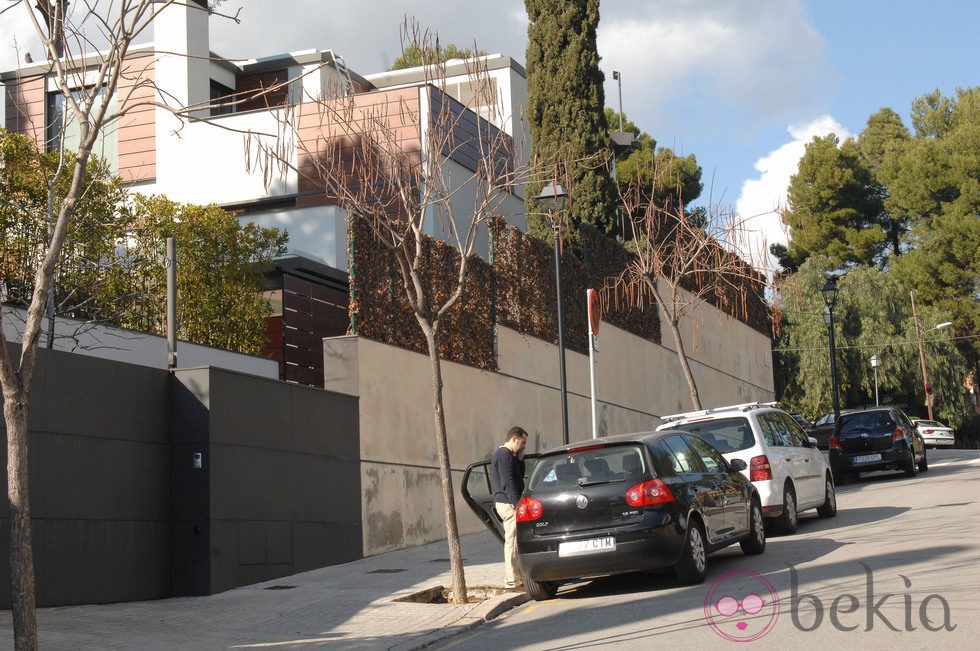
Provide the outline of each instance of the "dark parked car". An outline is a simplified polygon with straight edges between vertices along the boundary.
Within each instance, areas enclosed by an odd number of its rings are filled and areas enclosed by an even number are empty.
[[[809,427],[804,429],[807,436],[816,439],[818,448],[824,450],[828,450],[830,438],[834,434],[835,416],[833,411],[818,415]]]
[[[805,418],[802,414],[795,413],[790,415],[800,426],[802,429],[806,430],[813,424]]]
[[[901,409],[894,407],[880,407],[866,410],[853,410],[841,414],[830,441],[829,458],[831,468],[837,481],[854,478],[864,472],[893,469],[905,471],[906,476],[915,476],[918,470],[926,471],[928,467],[925,444],[920,433]]]
[[[561,583],[617,573],[672,567],[681,583],[700,583],[707,573],[707,554],[738,542],[746,554],[761,554],[766,543],[759,497],[753,485],[740,474],[746,463],[740,459],[729,463],[713,446],[688,432],[673,430],[613,436],[570,444],[542,453],[533,461],[524,495],[518,507],[517,542],[525,587],[532,599],[552,599]],[[463,478],[463,497],[479,516],[500,535],[500,523],[488,494],[490,485],[485,482],[487,461],[469,466]]]

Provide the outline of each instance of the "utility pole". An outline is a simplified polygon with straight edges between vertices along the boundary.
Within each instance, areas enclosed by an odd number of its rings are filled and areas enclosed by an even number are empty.
[[[910,292],[913,317],[916,330],[919,360],[923,379],[923,384],[928,415],[928,420],[933,420],[932,397],[932,388],[928,381],[925,358],[923,349],[921,328],[917,314],[914,298],[914,292]]]

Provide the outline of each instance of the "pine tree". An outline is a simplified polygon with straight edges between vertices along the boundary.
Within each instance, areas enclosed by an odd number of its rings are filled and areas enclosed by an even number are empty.
[[[602,232],[611,232],[615,221],[616,194],[607,163],[607,155],[611,150],[604,108],[603,74],[600,69],[596,43],[596,31],[599,19],[599,0],[526,0],[529,42],[526,55],[528,91],[527,107],[532,151],[537,161],[557,166],[554,173],[569,192],[569,234],[574,240],[581,224],[592,225]],[[548,181],[538,178],[526,186],[525,202],[531,231],[538,235],[550,238],[551,230],[549,218],[542,216],[548,211],[534,200]]]

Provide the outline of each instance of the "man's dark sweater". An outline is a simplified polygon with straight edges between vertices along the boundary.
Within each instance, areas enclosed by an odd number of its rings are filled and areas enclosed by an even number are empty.
[[[525,466],[524,462],[511,452],[507,447],[501,446],[493,454],[490,466],[490,477],[492,486],[494,490],[494,502],[508,503],[516,507],[524,490],[524,477]]]

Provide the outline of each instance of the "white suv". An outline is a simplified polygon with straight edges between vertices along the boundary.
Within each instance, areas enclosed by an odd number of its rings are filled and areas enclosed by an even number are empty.
[[[774,403],[748,403],[666,416],[657,430],[679,429],[691,432],[711,443],[730,461],[736,458],[744,460],[748,467],[741,473],[755,485],[761,499],[764,514],[781,532],[790,533],[797,529],[799,512],[815,507],[820,518],[834,517],[837,511],[835,487],[831,470],[813,439],[806,436],[800,426],[788,413],[773,407]]]

